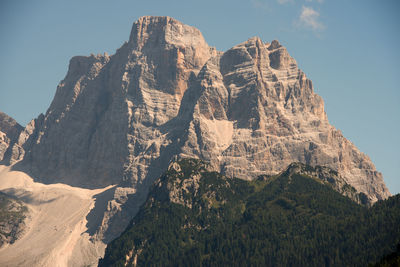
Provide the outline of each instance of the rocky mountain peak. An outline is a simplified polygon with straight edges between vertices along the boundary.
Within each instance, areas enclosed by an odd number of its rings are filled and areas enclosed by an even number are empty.
[[[21,131],[22,131],[23,127],[17,122],[12,118],[6,114],[0,111],[0,129],[5,136],[6,134],[9,138],[14,139],[18,136]]]
[[[131,33],[129,39],[129,43],[132,43],[136,49],[140,50],[146,47],[154,47],[158,46],[162,47],[168,45],[176,45],[187,46],[194,45],[197,41],[200,45],[207,46],[207,45],[200,31],[196,28],[184,24],[177,20],[167,16],[143,16],[133,23]]]
[[[19,136],[23,130],[23,127],[19,124],[12,118],[6,114],[0,111],[0,162],[8,162],[12,161],[12,155],[14,154],[19,156],[18,149],[13,146],[18,142]],[[13,148],[15,149],[13,153]]]
[[[279,48],[282,47],[278,40],[273,40],[268,47],[268,50],[274,50]]]
[[[131,46],[135,55],[134,60],[136,60],[142,56],[145,56],[145,60],[156,68],[155,75],[160,89],[169,94],[177,95],[179,102],[187,88],[187,82],[192,72],[197,74],[206,61],[215,53],[215,49],[209,47],[199,30],[193,27],[184,24],[170,17],[160,17],[146,16],[138,19],[133,25],[128,45]]]
[[[113,55],[81,56],[71,59],[69,70],[64,80],[59,83],[53,102],[47,112],[30,123],[20,135],[13,162],[21,160],[16,167],[29,173],[38,180],[48,183],[61,182],[82,187],[97,188],[117,183],[122,189],[116,190],[115,201],[106,221],[111,220],[116,213],[129,219],[145,199],[149,187],[168,167],[168,163],[175,158],[198,158],[209,163],[210,168],[228,177],[252,179],[265,174],[278,174],[294,161],[314,166],[326,166],[332,169],[358,192],[363,192],[370,202],[386,198],[390,195],[380,174],[368,157],[362,153],[336,129],[329,122],[325,113],[323,99],[314,92],[313,84],[299,68],[284,46],[275,40],[267,44],[256,36],[222,53],[208,46],[199,30],[168,17],[146,17],[141,18],[133,24],[129,40]],[[126,205],[130,207],[126,213],[120,213]]]

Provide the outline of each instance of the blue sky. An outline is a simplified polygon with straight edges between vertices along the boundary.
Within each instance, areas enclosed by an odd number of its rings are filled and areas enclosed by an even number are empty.
[[[83,1],[39,0],[0,0],[0,49],[1,53],[0,68],[0,110],[15,118],[22,125],[46,111],[55,93],[57,85],[65,76],[70,58],[76,55],[87,55],[107,52],[111,55],[128,39],[132,23],[142,15],[167,15],[200,29],[209,44],[223,51],[253,36],[260,36],[264,41],[279,40],[297,61],[300,67],[313,82],[316,92],[323,97],[329,120],[336,127],[363,152],[369,155],[379,171],[383,173],[387,185],[392,193],[400,193],[400,104],[399,78],[400,74],[400,15],[400,1],[378,0],[235,0],[169,1],[87,0]]]

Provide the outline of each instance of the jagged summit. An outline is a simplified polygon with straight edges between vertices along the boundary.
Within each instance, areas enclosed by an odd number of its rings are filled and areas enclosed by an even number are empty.
[[[156,89],[175,96],[179,102],[188,86],[187,82],[192,72],[197,74],[207,60],[215,53],[215,49],[208,46],[199,30],[193,27],[184,24],[170,17],[161,17],[145,16],[136,21],[133,25],[129,40],[127,46],[132,60],[141,61],[146,64],[150,64],[154,69],[152,78],[157,81]]]
[[[12,156],[19,157],[20,151],[16,145],[15,145],[18,141],[20,135],[24,128],[19,124],[12,118],[6,114],[0,111],[0,163],[6,162],[13,162]]]
[[[278,48],[282,47],[278,40],[273,40],[268,48],[268,50],[274,50]]]
[[[267,44],[259,38],[252,38],[224,52],[218,52],[207,44],[199,30],[171,18],[146,16],[134,22],[129,39],[115,54],[72,58],[66,78],[58,85],[56,94],[50,107],[45,114],[32,121],[24,131],[24,138],[19,138],[18,145],[23,150],[14,161],[22,159],[15,167],[30,173],[35,178],[46,183],[60,182],[91,188],[103,187],[112,184],[119,184],[122,189],[116,190],[114,206],[105,222],[128,203],[132,204],[125,216],[132,216],[144,200],[149,186],[167,167],[172,158],[181,157],[199,158],[210,163],[211,168],[227,176],[252,179],[264,174],[278,174],[294,161],[314,166],[326,166],[336,171],[344,180],[358,191],[367,195],[371,202],[390,196],[382,177],[368,157],[362,153],[336,129],[328,122],[322,98],[314,92],[313,84],[299,68],[284,46],[275,40]]]
[[[186,45],[192,45],[197,42],[200,44],[207,46],[201,33],[198,29],[184,24],[177,20],[167,16],[143,16],[133,23],[133,24],[129,39],[129,43],[139,50],[148,45],[152,47],[157,46],[164,46],[169,44]]]

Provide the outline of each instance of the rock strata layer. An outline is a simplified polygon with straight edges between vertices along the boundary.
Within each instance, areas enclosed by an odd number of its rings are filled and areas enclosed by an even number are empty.
[[[133,24],[129,40],[111,56],[105,55],[78,56],[71,59],[67,76],[59,84],[53,101],[47,112],[31,122],[20,135],[17,144],[21,150],[20,154],[12,153],[10,163],[19,162],[15,167],[27,171],[41,182],[50,183],[61,182],[76,186],[96,188],[118,183],[120,189],[116,190],[109,206],[109,213],[104,218],[104,225],[112,225],[113,218],[133,215],[146,196],[148,188],[161,173],[166,170],[170,161],[180,157],[199,158],[208,162],[213,169],[229,177],[253,179],[260,175],[280,173],[292,162],[300,162],[314,166],[326,166],[338,172],[341,177],[358,191],[364,193],[371,202],[387,198],[390,194],[385,185],[381,174],[375,168],[369,157],[362,153],[336,129],[329,122],[325,113],[323,100],[314,91],[312,83],[298,67],[296,62],[278,41],[266,43],[256,36],[222,53],[207,45],[199,30],[169,17],[147,17],[141,18]],[[111,230],[110,238],[117,235]],[[125,215],[121,215],[123,210],[128,210]]]

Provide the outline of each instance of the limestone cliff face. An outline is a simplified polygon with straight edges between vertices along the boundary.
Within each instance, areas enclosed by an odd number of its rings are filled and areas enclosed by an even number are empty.
[[[264,43],[258,38],[252,38],[247,41],[232,48],[226,52],[211,59],[207,62],[198,77],[200,95],[194,107],[193,119],[190,123],[187,140],[182,149],[184,155],[199,157],[208,161],[218,170],[226,175],[248,179],[264,173],[276,173],[282,170],[292,162],[302,162],[313,166],[318,165],[327,166],[337,171],[353,186],[359,191],[368,195],[372,201],[385,198],[390,195],[383,182],[383,178],[366,155],[362,153],[336,129],[329,124],[321,97],[314,93],[312,83],[297,66],[296,62],[278,42]]]
[[[329,124],[321,97],[314,93],[312,83],[298,67],[296,62],[277,40],[267,44],[255,37],[224,52],[219,52],[208,46],[199,30],[168,17],[149,17],[141,18],[133,24],[129,39],[114,55],[80,56],[71,59],[68,73],[58,87],[53,101],[46,113],[30,123],[21,135],[18,143],[22,150],[23,159],[16,166],[30,172],[35,178],[47,183],[62,182],[73,185],[94,188],[114,184],[120,185],[112,197],[103,223],[122,216],[121,209],[129,206],[130,216],[136,212],[137,208],[144,200],[149,186],[168,166],[171,159],[178,157],[195,157],[208,161],[212,167],[228,176],[252,179],[262,174],[272,174],[280,172],[293,162],[327,166],[337,171],[346,181],[360,192],[365,193],[371,202],[390,196],[381,176],[367,156],[362,153],[336,129]],[[22,159],[15,156],[15,161]]]
[[[134,187],[146,178],[149,167],[155,159],[160,158],[160,150],[170,143],[163,129],[165,124],[177,115],[181,100],[190,83],[207,60],[215,51],[209,48],[198,30],[167,17],[143,17],[134,23],[129,41],[122,46],[113,56],[101,55],[85,57],[81,56],[72,58],[70,62],[69,70],[65,78],[59,85],[52,104],[44,116],[31,141],[32,145],[27,146],[27,154],[22,164],[29,166],[30,172],[44,182],[53,183],[55,178],[60,182],[87,187],[97,187],[121,183]]]

